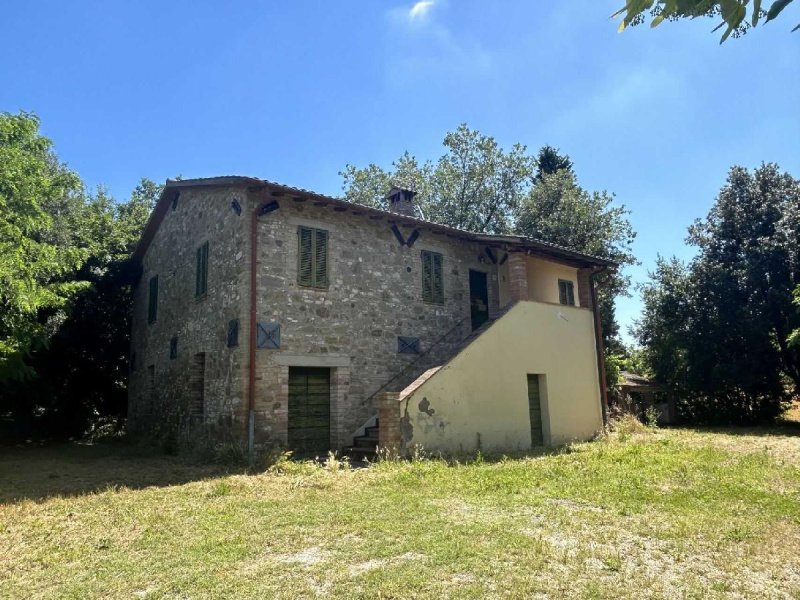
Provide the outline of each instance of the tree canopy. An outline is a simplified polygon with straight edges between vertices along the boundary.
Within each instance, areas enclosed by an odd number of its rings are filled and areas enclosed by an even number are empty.
[[[362,169],[348,164],[342,172],[344,196],[347,200],[371,206],[383,207],[383,194],[395,183],[416,191],[418,207],[425,219],[453,227],[477,232],[508,233],[513,229],[514,213],[521,199],[530,187],[534,160],[526,154],[526,147],[516,144],[506,151],[492,138],[461,124],[455,131],[447,133],[444,139],[445,152],[436,162],[428,161],[420,164],[415,157],[406,152],[392,164],[393,170],[387,171],[373,163]]]
[[[800,282],[798,213],[800,209],[800,183],[773,164],[764,164],[752,173],[741,167],[733,167],[708,216],[690,227],[688,241],[698,248],[698,256],[687,265],[675,259],[661,259],[642,291],[645,311],[635,330],[654,375],[668,384],[682,401],[683,416],[697,421],[747,423],[770,419],[781,413],[790,392],[800,393],[800,349],[790,345],[792,331],[800,326],[800,307],[793,303],[792,293]]]
[[[76,227],[80,225],[76,210],[81,204],[82,185],[77,175],[57,159],[50,140],[39,134],[39,119],[34,115],[1,113],[0,118],[0,308],[0,379],[29,375],[23,359],[30,350],[43,341],[60,318],[60,310],[83,285],[70,276],[84,263],[90,252],[86,240],[77,235]]]
[[[162,188],[144,178],[125,203],[115,202],[103,188],[88,194],[78,176],[57,159],[51,141],[39,134],[39,120],[34,114],[0,114],[0,302],[3,308],[0,318],[0,414],[11,416],[19,428],[51,433],[81,434],[89,422],[102,416],[124,417],[125,412],[132,269],[128,259]]]
[[[666,20],[672,21],[687,18],[709,17],[722,19],[722,21],[713,31],[724,29],[720,42],[724,42],[730,35],[737,37],[745,32],[751,27],[757,26],[762,20],[766,23],[778,17],[793,0],[773,0],[768,7],[759,0],[713,0],[628,0],[623,8],[613,14],[612,18],[623,16],[619,28],[620,32],[629,26],[643,24],[648,12],[652,18],[650,22],[651,27],[656,27]],[[800,30],[800,25],[796,25],[792,31]]]

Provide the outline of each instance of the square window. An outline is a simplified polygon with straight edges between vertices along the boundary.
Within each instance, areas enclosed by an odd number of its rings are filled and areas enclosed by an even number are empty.
[[[280,349],[280,323],[257,323],[257,347],[265,349]]]
[[[398,344],[397,353],[420,354],[420,341],[418,337],[398,336],[397,340]]]

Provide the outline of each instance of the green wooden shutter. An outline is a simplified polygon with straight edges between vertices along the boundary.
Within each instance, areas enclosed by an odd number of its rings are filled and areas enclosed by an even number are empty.
[[[575,305],[574,290],[574,286],[573,282],[565,280],[558,280],[559,290],[559,300],[560,304],[565,305]]]
[[[432,257],[433,261],[433,275],[432,279],[433,287],[433,302],[440,303],[444,303],[443,274],[443,258],[441,254],[433,253]]]
[[[433,276],[432,253],[427,251],[422,251],[421,255],[422,263],[422,296],[424,301],[431,302],[433,293]]]
[[[313,286],[313,232],[310,228],[302,227],[298,227],[298,284],[306,286]]]
[[[328,287],[328,265],[327,261],[328,243],[328,232],[323,230],[314,230],[315,237],[314,260],[314,287],[320,288],[324,288]]]
[[[423,300],[427,302],[440,303],[444,303],[443,270],[443,257],[441,254],[429,251],[422,251],[422,290]]]
[[[202,294],[202,246],[197,249],[196,254],[196,285],[195,296],[197,297]]]
[[[150,278],[149,283],[148,312],[148,322],[151,323],[155,322],[157,317],[158,282],[158,277],[157,275]]]
[[[196,297],[204,296],[207,292],[208,270],[209,243],[207,241],[197,249],[196,266],[196,288],[195,293]]]

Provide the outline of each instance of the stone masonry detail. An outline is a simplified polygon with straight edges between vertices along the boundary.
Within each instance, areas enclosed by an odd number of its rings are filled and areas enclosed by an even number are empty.
[[[280,343],[255,349],[255,440],[257,445],[286,445],[288,441],[289,372],[291,367],[330,368],[331,449],[349,446],[357,429],[425,371],[449,358],[472,333],[470,317],[470,269],[486,273],[490,318],[501,314],[501,287],[505,286],[505,303],[529,299],[525,253],[510,252],[506,261],[492,260],[485,244],[466,233],[438,228],[391,213],[368,213],[358,207],[327,202],[321,196],[283,193],[250,179],[239,184],[170,184],[160,204],[164,216],[141,255],[141,273],[134,292],[131,351],[137,356],[129,378],[129,421],[132,430],[203,426],[229,429],[243,440],[247,437],[249,374],[251,224],[257,207],[271,206],[257,217],[256,296],[255,321],[280,326]],[[306,287],[298,283],[298,228],[327,231],[327,288]],[[444,303],[424,302],[422,291],[422,251],[442,254]],[[197,298],[195,283],[197,249],[207,242],[208,246],[207,292]],[[157,319],[148,323],[148,281],[158,276]],[[590,269],[579,270],[578,289],[581,305],[588,304]],[[398,352],[398,336],[419,339],[419,354]],[[238,321],[238,344],[228,346],[229,322]],[[178,354],[169,359],[172,339]]]

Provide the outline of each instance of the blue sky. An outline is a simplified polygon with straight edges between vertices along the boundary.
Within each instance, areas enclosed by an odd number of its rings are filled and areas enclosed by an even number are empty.
[[[532,150],[549,143],[570,155],[584,187],[609,190],[632,211],[631,219],[639,235],[634,248],[643,265],[629,270],[635,281],[643,280],[658,254],[690,257],[693,251],[684,244],[686,226],[707,212],[731,164],[753,166],[772,160],[800,178],[800,33],[788,33],[800,16],[792,5],[780,20],[720,46],[711,21],[666,23],[653,31],[643,25],[620,34],[608,17],[624,0],[572,0],[565,2],[443,0],[377,1],[209,2],[179,0],[168,2],[15,2],[4,8],[0,55],[0,110],[38,112],[60,155],[92,186],[103,184],[118,198],[125,198],[142,175],[160,181],[172,176],[255,175],[334,195],[342,190],[338,172],[346,163],[387,165],[407,149],[421,159],[439,157],[444,134],[464,122],[508,146],[519,141]],[[619,319],[627,327],[640,311],[636,294],[619,302]]]

